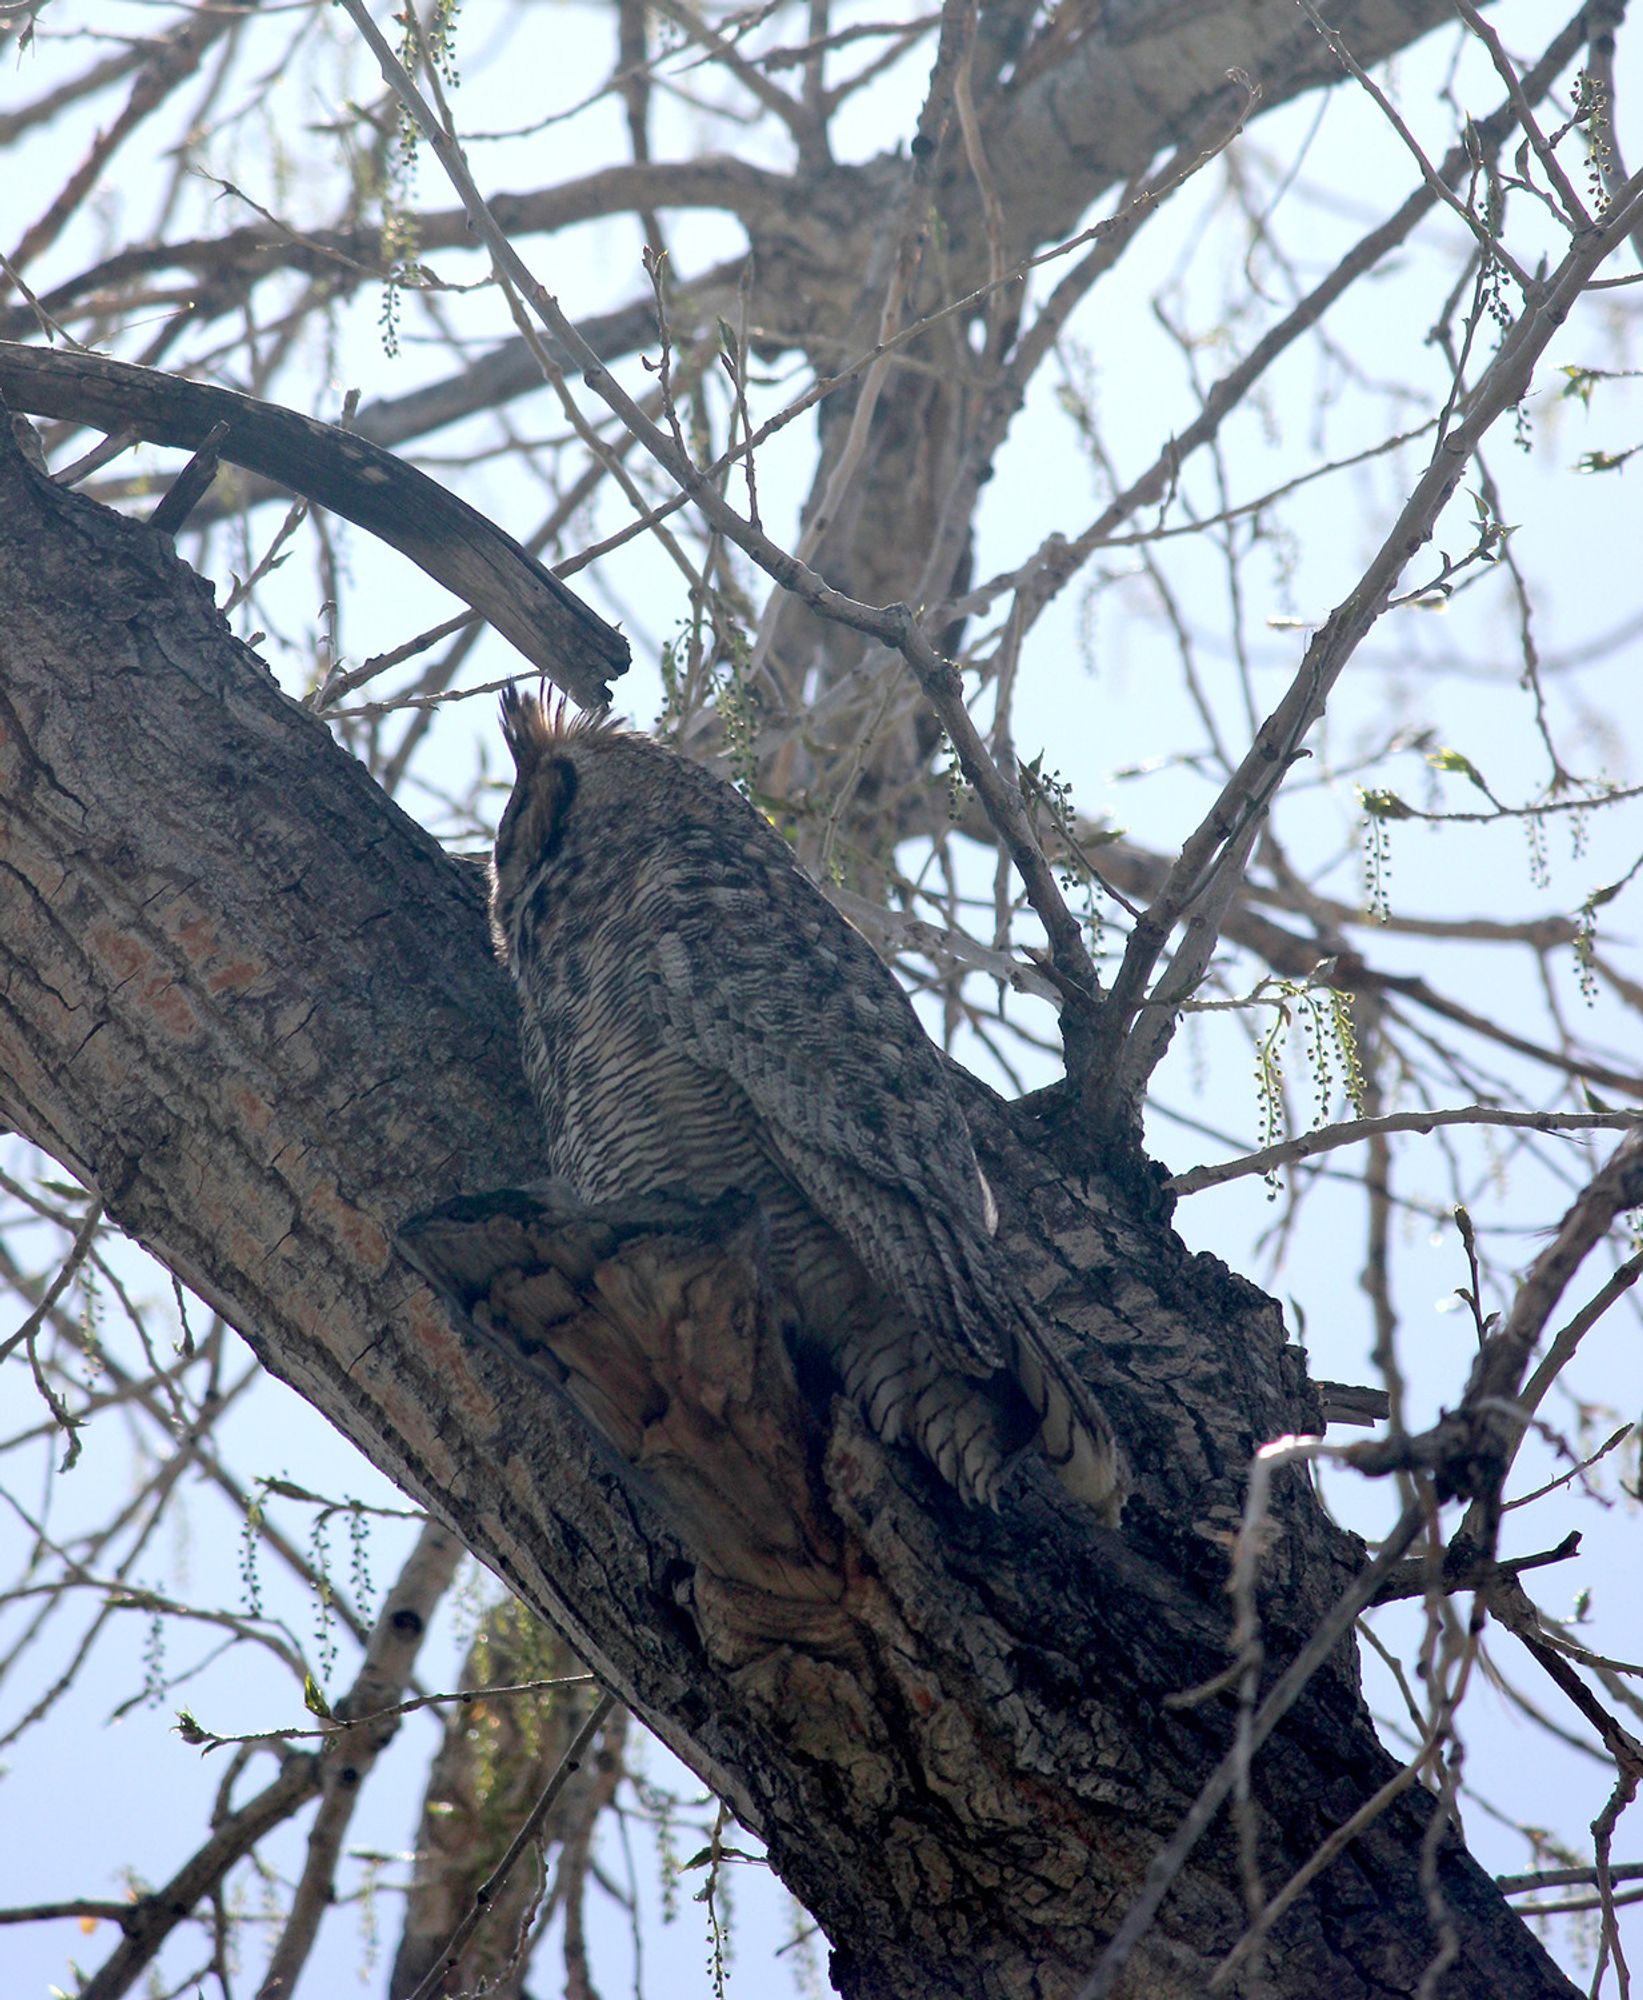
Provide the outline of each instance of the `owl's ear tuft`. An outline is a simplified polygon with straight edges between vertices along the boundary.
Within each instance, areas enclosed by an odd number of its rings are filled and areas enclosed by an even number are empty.
[[[517,686],[509,685],[501,695],[501,717],[504,736],[519,774],[525,773],[545,753],[564,744],[571,737],[601,732],[609,726],[609,709],[602,707],[571,716],[567,699],[563,694],[552,706],[545,700],[521,693]]]
[[[504,736],[518,772],[523,773],[547,748],[555,735],[544,704],[536,698],[521,693],[517,686],[511,685],[504,689],[501,698],[501,719]]]

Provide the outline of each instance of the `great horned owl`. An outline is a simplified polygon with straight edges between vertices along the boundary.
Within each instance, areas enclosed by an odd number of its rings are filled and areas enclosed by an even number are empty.
[[[763,1210],[776,1285],[796,1310],[799,1348],[823,1356],[883,1441],[911,1440],[966,1500],[991,1502],[1014,1457],[1036,1433],[1065,1488],[1115,1523],[1124,1495],[1122,1460],[1103,1412],[1052,1349],[992,1236],[997,1216],[953,1089],[907,998],[876,954],[808,881],[777,831],[729,786],[647,738],[606,725],[565,721],[511,690],[503,698],[503,727],[518,773],[497,834],[491,904],[494,939],[520,991],[526,1072],[546,1122],[551,1168],[591,1204],[671,1191],[705,1201],[738,1190]]]

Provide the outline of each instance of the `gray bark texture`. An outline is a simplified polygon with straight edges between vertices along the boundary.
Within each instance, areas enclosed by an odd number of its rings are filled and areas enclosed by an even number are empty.
[[[537,1121],[520,1072],[512,991],[489,951],[478,871],[443,854],[229,634],[203,585],[159,535],[54,487],[0,436],[0,1116],[101,1193],[113,1218],[239,1329],[263,1361],[453,1530],[767,1840],[775,1868],[827,1931],[836,1986],[852,2000],[1074,1995],[1232,1736],[1233,1697],[1165,1706],[1228,1665],[1227,1555],[1252,1451],[1272,1436],[1317,1425],[1315,1400],[1271,1300],[1175,1238],[1149,1162],[1090,1150],[1077,1109],[1052,1093],[1012,1108],[971,1084],[967,1103],[1013,1255],[1115,1419],[1138,1479],[1121,1531],[1094,1528],[1029,1469],[996,1514],[964,1508],[908,1454],[881,1449],[849,1408],[810,1396],[763,1355],[757,1230],[711,1215],[565,1224],[571,1307],[596,1295],[642,1369],[674,1368],[669,1390],[728,1415],[738,1467],[774,1410],[805,1434],[737,1478],[786,1492],[794,1533],[719,1554],[737,1511],[680,1503],[701,1427],[683,1422],[651,1464],[545,1369],[473,1335],[412,1268],[399,1232],[444,1202],[540,1180]],[[1311,1883],[1228,1989],[1251,1996],[1558,1996],[1571,1989],[1416,1788],[1401,1795]],[[1255,1760],[1250,1825],[1269,1894],[1392,1775],[1340,1646]],[[1115,1991],[1167,2000],[1197,1994],[1247,1923],[1234,1823],[1223,1810],[1197,1845]],[[1282,1482],[1262,1598],[1269,1680],[1282,1670],[1364,1560],[1293,1475]],[[753,1329],[749,1380],[694,1386],[692,1361],[648,1336],[702,1322]],[[511,1242],[556,1225],[546,1196],[510,1211]],[[1446,1946],[1453,1958],[1431,1990],[1421,1980]]]

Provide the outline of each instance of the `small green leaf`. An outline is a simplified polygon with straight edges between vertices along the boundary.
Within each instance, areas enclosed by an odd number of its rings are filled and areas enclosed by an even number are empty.
[[[703,1847],[688,1859],[678,1864],[681,1873],[710,1866],[717,1862],[736,1861],[758,1866],[765,1866],[764,1857],[721,1843],[716,1846]]]
[[[314,1677],[309,1673],[304,1676],[304,1706],[313,1714],[322,1720],[334,1719],[331,1707]]]
[[[1586,899],[1582,907],[1584,911],[1591,912],[1612,902],[1627,885],[1632,876],[1628,875],[1615,883],[1592,892]]]
[[[1446,747],[1428,757],[1428,762],[1437,770],[1462,774],[1480,791],[1492,798],[1489,787],[1474,764],[1461,751]]]
[[[1583,454],[1575,461],[1575,469],[1581,473],[1593,474],[1621,470],[1639,447],[1634,447],[1624,451],[1616,453],[1597,450]]]

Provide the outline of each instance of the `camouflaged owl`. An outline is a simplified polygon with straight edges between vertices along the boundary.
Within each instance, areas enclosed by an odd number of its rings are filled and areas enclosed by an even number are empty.
[[[497,836],[490,908],[497,947],[518,985],[526,1071],[546,1124],[551,1167],[589,1204],[668,1192],[705,1202],[735,1190],[757,1202],[767,1225],[772,1280],[792,1308],[800,1356],[825,1362],[884,1443],[911,1442],[967,1502],[992,1502],[1017,1456],[1036,1439],[1067,1491],[1115,1523],[1125,1494],[1123,1462],[1104,1413],[1050,1343],[997,1243],[995,1207],[942,1061],[890,971],[808,880],[778,832],[730,787],[652,740],[602,723],[570,722],[510,689],[503,699],[503,727],[518,773]]]

